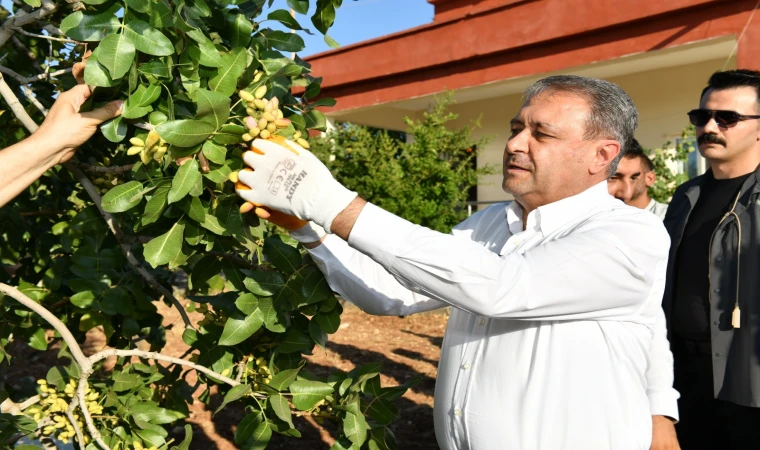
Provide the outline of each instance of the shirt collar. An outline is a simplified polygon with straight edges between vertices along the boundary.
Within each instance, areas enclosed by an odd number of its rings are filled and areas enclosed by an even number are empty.
[[[526,230],[533,229],[539,230],[546,236],[560,228],[565,224],[580,216],[591,209],[602,201],[610,198],[607,186],[607,181],[605,180],[576,195],[539,207],[528,215]],[[523,210],[517,201],[512,201],[506,209],[507,221],[510,232],[516,234],[523,231]]]

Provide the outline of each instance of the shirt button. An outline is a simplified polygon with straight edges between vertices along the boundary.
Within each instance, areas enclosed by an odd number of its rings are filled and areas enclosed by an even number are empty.
[[[458,417],[462,415],[462,413],[461,409],[458,409],[458,408],[454,410],[454,411],[455,416],[459,416]]]
[[[479,321],[479,325],[483,326],[484,324],[485,326],[486,320],[486,319],[481,318]]]
[[[717,321],[714,321],[715,326],[716,325],[719,325],[719,321],[715,320]]]
[[[721,357],[722,355],[722,353],[720,352],[718,352],[716,353],[715,354],[716,357]]]
[[[716,260],[717,262],[721,262],[723,260],[722,257],[717,257]]]
[[[716,293],[718,293],[721,291],[719,290],[721,289],[718,288],[714,289],[715,294]]]
[[[471,368],[471,365],[468,361],[466,364],[465,362],[462,366],[463,369],[468,370]]]

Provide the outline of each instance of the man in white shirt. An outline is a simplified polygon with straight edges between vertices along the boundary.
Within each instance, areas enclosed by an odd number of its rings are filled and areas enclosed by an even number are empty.
[[[524,106],[511,122],[511,135],[504,153],[504,190],[514,195],[516,202],[491,206],[459,224],[449,236],[414,225],[367,202],[335,181],[325,166],[310,153],[289,142],[256,141],[243,158],[254,170],[240,173],[239,196],[259,206],[256,214],[280,224],[294,216],[309,222],[291,234],[305,244],[335,291],[371,314],[404,315],[453,305],[442,348],[435,395],[435,424],[438,443],[444,450],[560,449],[585,450],[677,448],[671,421],[663,416],[677,418],[676,392],[672,390],[672,363],[661,306],[669,239],[661,222],[651,214],[628,207],[608,195],[606,181],[621,157],[621,144],[632,140],[638,114],[628,95],[611,82],[576,76],[555,76],[538,81],[526,90]],[[652,443],[653,424],[659,437],[659,442]]]
[[[656,181],[656,176],[653,163],[643,150],[637,140],[633,139],[624,156],[620,161],[614,174],[608,180],[608,190],[611,195],[629,205],[643,209],[654,214],[663,220],[667,211],[668,205],[660,203],[649,197],[648,190]]]

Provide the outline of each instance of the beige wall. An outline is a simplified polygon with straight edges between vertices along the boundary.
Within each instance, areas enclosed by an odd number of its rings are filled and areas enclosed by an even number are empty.
[[[688,124],[686,112],[698,106],[698,97],[710,75],[724,66],[725,58],[681,66],[654,70],[610,78],[610,81],[617,83],[630,94],[640,112],[640,124],[636,136],[643,146],[650,148],[659,147],[678,136]],[[493,164],[500,167],[503,150],[508,136],[509,121],[521,106],[520,95],[515,94],[501,97],[455,105],[452,109],[460,115],[457,125],[462,126],[480,115],[482,128],[476,132],[476,136],[493,136],[492,140],[479,159],[479,164]],[[497,201],[511,198],[501,190],[501,173],[484,177],[478,189],[478,201]],[[735,61],[727,66],[735,69]]]

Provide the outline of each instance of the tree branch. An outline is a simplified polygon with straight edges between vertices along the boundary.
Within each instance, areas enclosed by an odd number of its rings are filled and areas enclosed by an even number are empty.
[[[222,375],[212,370],[205,367],[186,360],[166,355],[160,353],[138,350],[129,350],[107,349],[88,357],[92,365],[99,361],[112,356],[123,357],[131,357],[135,356],[141,358],[167,362],[174,364],[192,368],[197,371],[219,380],[233,387],[239,385],[240,383],[228,377]]]
[[[67,408],[66,414],[75,431],[80,448],[80,449],[84,450],[85,446],[83,434],[81,429],[74,416],[73,412],[75,408],[79,405],[79,397],[74,397],[71,402],[68,409]],[[85,409],[84,407],[81,409]]]
[[[22,91],[30,102],[45,116],[47,116],[48,112],[46,108],[38,101],[35,95],[31,89],[24,85],[21,86]]]
[[[120,174],[131,171],[134,166],[133,164],[121,166],[103,167],[105,166],[96,166],[87,164],[75,159],[71,159],[70,162],[74,164],[83,170],[87,172],[94,173],[111,173]]]
[[[20,28],[16,28],[13,30],[24,35],[36,38],[49,40],[67,43],[80,44],[84,45],[86,43],[70,39],[58,38],[47,35],[35,34],[24,30]]]
[[[43,0],[40,8],[31,13],[27,13],[18,9],[14,15],[6,20],[0,28],[0,48],[10,39],[16,28],[22,27],[41,19],[53,13],[57,8],[56,3],[52,0]]]
[[[25,77],[12,70],[4,66],[0,66],[0,73],[3,73],[17,80],[21,85],[29,84],[34,82],[46,80],[52,77],[56,77],[62,75],[72,72],[72,68],[61,69],[51,73],[43,73],[33,76],[29,77]]]
[[[29,132],[34,133],[39,127],[29,115],[14,93],[8,85],[3,77],[2,73],[0,73],[0,95],[6,102],[11,110]]]
[[[194,328],[184,308],[177,298],[167,289],[158,282],[144,267],[135,257],[132,252],[130,244],[123,239],[125,235],[112,215],[102,209],[102,199],[97,190],[87,176],[73,164],[67,162],[62,165],[73,174],[90,196],[118,242],[122,251],[131,265],[146,281],[150,286],[172,302],[172,303],[178,310],[186,328]]]
[[[85,356],[76,340],[67,327],[54,315],[42,305],[36,302],[24,294],[15,287],[0,282],[0,292],[1,292],[11,297],[24,306],[30,309],[39,315],[52,326],[60,335],[69,347],[72,355],[77,363],[81,366],[89,364],[87,357]]]

